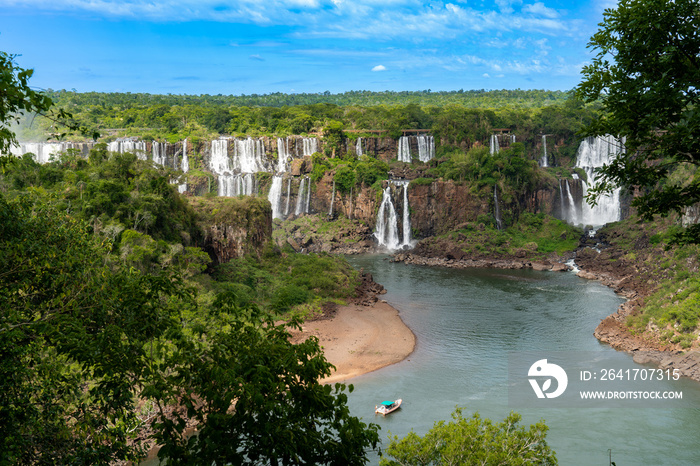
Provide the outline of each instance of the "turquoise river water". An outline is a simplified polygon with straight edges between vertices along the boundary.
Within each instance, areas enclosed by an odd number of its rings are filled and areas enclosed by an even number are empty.
[[[485,417],[500,421],[512,410],[522,413],[524,426],[544,419],[550,429],[547,438],[562,465],[608,465],[610,456],[617,465],[700,465],[700,384],[689,380],[668,382],[668,390],[683,391],[683,401],[665,403],[662,408],[644,407],[521,407],[509,402],[509,357],[515,352],[538,352],[542,357],[559,352],[595,353],[604,358],[623,359],[634,366],[630,357],[598,342],[592,333],[601,320],[615,311],[623,300],[598,282],[581,279],[570,273],[539,272],[528,270],[469,269],[461,270],[415,266],[389,262],[386,255],[348,256],[353,266],[369,271],[389,291],[381,297],[398,309],[402,318],[417,336],[416,350],[403,362],[350,380],[356,389],[348,396],[352,414],[381,426],[380,436],[386,445],[389,433],[400,437],[412,430],[423,435],[439,420],[448,420],[456,405],[465,407],[467,416],[476,411]],[[402,409],[386,417],[373,414],[378,402],[397,398],[405,400]],[[377,464],[379,456],[373,455],[372,464]]]

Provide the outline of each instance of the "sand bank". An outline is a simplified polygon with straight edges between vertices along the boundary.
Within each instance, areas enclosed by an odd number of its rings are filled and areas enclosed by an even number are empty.
[[[370,306],[352,305],[339,307],[334,316],[328,319],[304,322],[302,333],[294,332],[293,341],[300,341],[312,335],[318,337],[327,360],[337,368],[330,376],[323,380],[324,383],[342,382],[351,378],[401,361],[411,354],[415,346],[415,336],[400,318],[397,310],[385,302],[379,301]]]

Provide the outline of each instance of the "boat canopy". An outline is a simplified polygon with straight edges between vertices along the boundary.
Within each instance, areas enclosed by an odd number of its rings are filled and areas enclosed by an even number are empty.
[[[387,406],[390,406],[394,404],[396,402],[390,401],[384,401],[380,404]]]

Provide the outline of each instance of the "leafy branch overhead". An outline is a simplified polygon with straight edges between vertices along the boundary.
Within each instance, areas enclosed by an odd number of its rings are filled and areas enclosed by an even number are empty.
[[[696,173],[700,161],[700,115],[697,110],[700,93],[700,10],[696,1],[685,0],[672,2],[661,0],[644,1],[622,0],[616,9],[607,9],[600,29],[591,39],[588,47],[597,53],[591,64],[583,68],[583,80],[576,89],[577,95],[588,102],[601,100],[605,112],[584,129],[587,135],[610,134],[624,138],[625,152],[601,170],[603,181],[592,194],[599,195],[614,186],[625,186],[631,191],[639,190],[633,204],[643,218],[648,219],[675,211],[681,213],[684,208],[700,202],[700,179]],[[689,241],[700,241],[700,230],[694,228]],[[676,177],[675,173],[688,169],[690,176]]]
[[[71,114],[62,109],[56,109],[52,99],[44,93],[30,88],[29,79],[33,76],[34,70],[20,68],[15,60],[18,55],[13,55],[0,51],[0,154],[9,154],[12,146],[17,144],[15,132],[11,126],[18,124],[23,113],[32,114],[37,113],[69,131],[77,131],[84,135],[89,135],[95,140],[100,135],[96,132],[90,133],[87,128],[76,123],[72,118]],[[68,134],[64,132],[56,136],[62,137]]]

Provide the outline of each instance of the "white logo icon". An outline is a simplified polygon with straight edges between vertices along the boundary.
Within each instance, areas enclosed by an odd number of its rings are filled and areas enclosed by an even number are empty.
[[[530,368],[528,372],[528,377],[547,377],[540,386],[537,379],[528,379],[538,398],[555,398],[561,395],[566,389],[568,382],[568,378],[566,372],[559,365],[548,363],[546,358],[535,362]],[[556,391],[548,392],[551,387],[552,378],[557,381]]]

